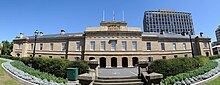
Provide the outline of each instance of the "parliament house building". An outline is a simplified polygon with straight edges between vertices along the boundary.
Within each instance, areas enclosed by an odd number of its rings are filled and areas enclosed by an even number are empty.
[[[36,40],[36,46],[35,57],[60,58],[64,58],[68,59],[72,61],[83,60],[88,61],[94,59],[99,62],[99,67],[107,68],[118,67],[133,67],[137,65],[138,61],[145,60],[150,62],[159,59],[168,59],[182,57],[192,57],[192,52],[191,47],[195,55],[199,55],[206,56],[212,55],[211,43],[211,38],[208,37],[202,34],[198,35],[191,35],[192,41],[192,48],[189,36],[183,33],[182,34],[166,33],[162,31],[160,33],[144,32],[141,31],[141,28],[135,27],[128,27],[126,22],[122,21],[123,22],[117,22],[113,21],[109,22],[102,21],[99,27],[87,27],[85,32],[79,33],[66,33],[62,29],[60,33],[54,34],[43,34],[43,32],[40,32]],[[35,37],[33,36],[26,36],[22,33],[20,33],[20,36],[16,37],[13,41],[13,50],[12,55],[16,57],[24,57],[33,56]]]

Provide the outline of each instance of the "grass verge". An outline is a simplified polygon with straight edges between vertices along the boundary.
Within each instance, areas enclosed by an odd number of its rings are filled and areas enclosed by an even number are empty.
[[[21,84],[15,80],[10,77],[4,70],[1,66],[0,69],[0,85],[23,85]],[[0,65],[6,61],[0,60]]]

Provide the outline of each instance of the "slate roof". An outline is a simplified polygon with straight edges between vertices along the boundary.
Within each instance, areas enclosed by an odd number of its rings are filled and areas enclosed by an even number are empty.
[[[63,34],[50,34],[44,35],[42,36],[38,35],[38,38],[60,38],[73,37],[78,37],[83,36],[83,33],[64,33],[66,34],[61,35]],[[26,36],[23,38],[30,39],[34,39],[34,36]]]
[[[189,38],[189,35],[186,35],[184,36],[180,34],[176,34],[166,33],[162,35],[163,34],[158,33],[148,32],[144,32],[142,35],[142,37],[154,37],[167,38]],[[210,38],[208,36],[204,35],[201,37],[199,36],[201,35],[191,35],[192,38],[195,38],[197,36],[200,38]]]
[[[184,36],[180,34],[163,34],[163,35],[159,33],[147,32],[143,32],[142,37],[152,37],[167,38],[189,38],[189,36],[188,35]],[[60,38],[75,37],[79,37],[83,36],[84,33],[65,33],[64,35],[58,34],[49,34],[41,36],[38,36],[38,38],[45,38],[43,39],[48,38]],[[197,35],[192,35],[192,38],[195,38],[197,36],[200,38],[209,38],[209,37],[204,35],[201,37]],[[26,37],[22,38],[23,39],[34,39],[34,36],[24,36]],[[18,38],[17,40],[19,40]]]

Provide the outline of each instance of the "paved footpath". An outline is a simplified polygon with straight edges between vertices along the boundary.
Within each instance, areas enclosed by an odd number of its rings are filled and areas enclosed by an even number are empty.
[[[126,77],[137,76],[138,74],[138,68],[136,67],[134,68],[99,68],[98,73],[99,77]]]

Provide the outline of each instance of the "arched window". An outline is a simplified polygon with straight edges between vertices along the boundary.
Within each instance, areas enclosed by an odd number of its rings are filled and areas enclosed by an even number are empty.
[[[133,57],[132,60],[133,66],[137,66],[138,64],[138,58],[137,57]]]
[[[122,67],[128,67],[128,58],[127,57],[123,57],[122,60]]]
[[[117,67],[117,58],[113,57],[112,59],[111,57],[111,67]]]
[[[90,57],[89,60],[94,60],[95,58],[94,57]]]
[[[106,58],[102,57],[101,57],[99,61],[100,63],[100,68],[105,68],[106,66]]]

